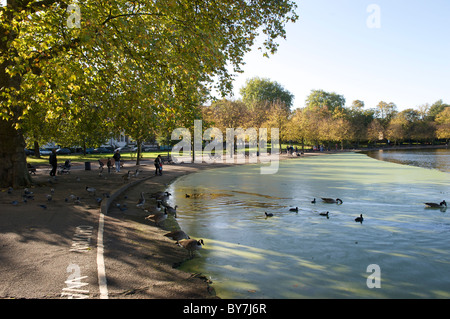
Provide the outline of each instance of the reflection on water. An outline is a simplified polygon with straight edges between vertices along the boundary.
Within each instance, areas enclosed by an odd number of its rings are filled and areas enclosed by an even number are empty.
[[[367,152],[367,155],[373,158],[396,163],[416,166],[425,168],[436,169],[446,172],[450,172],[450,149],[415,149],[413,150],[383,150]]]
[[[191,237],[204,239],[205,245],[192,260],[183,265],[184,270],[210,275],[219,297],[225,298],[450,298],[450,258],[448,233],[450,229],[450,221],[447,211],[426,209],[423,202],[438,202],[449,199],[450,190],[448,173],[375,160],[362,154],[327,155],[282,161],[278,173],[273,175],[261,175],[257,164],[208,170],[185,176],[174,182],[168,190],[173,194],[172,205],[178,205],[178,223]],[[367,281],[372,272],[366,272],[370,264],[379,264],[381,272],[381,288],[368,288]],[[321,197],[342,198],[343,205],[327,204],[319,201]],[[365,219],[361,225],[353,220],[362,213]],[[288,211],[290,207],[299,207],[298,213]],[[329,210],[329,219],[319,214]],[[264,212],[273,213],[274,217],[266,218]],[[316,204],[310,203],[313,198],[317,200]]]

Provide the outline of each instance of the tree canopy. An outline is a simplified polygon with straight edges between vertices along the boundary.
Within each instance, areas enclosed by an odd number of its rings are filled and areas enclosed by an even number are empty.
[[[244,54],[250,50],[256,37],[262,32],[265,37],[263,48],[265,53],[276,53],[278,38],[286,38],[285,23],[297,21],[296,4],[288,0],[272,1],[266,0],[202,1],[180,0],[135,1],[115,0],[85,1],[68,6],[65,1],[49,0],[8,0],[6,7],[0,8],[0,121],[0,159],[5,164],[0,171],[1,186],[27,185],[30,181],[23,152],[25,135],[34,130],[33,116],[41,116],[41,126],[46,126],[51,136],[65,135],[67,130],[92,130],[86,123],[92,112],[83,112],[84,108],[94,108],[103,115],[98,127],[109,124],[132,131],[143,123],[133,120],[126,123],[119,120],[121,114],[131,113],[135,115],[145,109],[143,122],[150,125],[157,122],[147,121],[152,117],[162,121],[193,116],[192,109],[214,88],[225,95],[232,90],[232,73],[241,71]],[[63,131],[55,123],[71,123]]]

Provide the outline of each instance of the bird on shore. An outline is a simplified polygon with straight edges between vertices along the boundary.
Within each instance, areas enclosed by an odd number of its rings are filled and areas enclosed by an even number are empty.
[[[156,200],[163,201],[167,200],[172,194],[166,191],[164,192],[158,192],[151,195],[151,197],[155,198]]]
[[[298,207],[294,207],[296,208],[290,208],[289,211],[294,212],[298,212]]]
[[[174,240],[178,242],[179,241],[185,239],[190,239],[190,237],[182,230],[174,230],[176,231],[172,231],[164,235],[165,236]]]
[[[201,249],[204,244],[204,243],[203,239],[195,240],[197,239],[185,239],[178,242],[178,245],[188,250],[189,254],[190,257],[193,258],[194,254],[195,251]]]
[[[438,208],[447,207],[446,201],[444,200],[438,204],[436,203],[432,203],[430,202],[424,204],[427,205],[428,208]]]
[[[86,186],[86,188],[85,188],[87,192],[91,195],[95,195],[96,189],[94,187],[90,187]]]
[[[47,196],[46,194],[47,200],[48,202],[52,201],[52,195],[48,194]]]
[[[355,222],[359,222],[362,223],[364,219],[362,214],[360,214],[360,216],[355,218]]]
[[[167,206],[166,205],[165,210],[167,213],[175,215],[176,218],[176,210],[178,206],[176,205],[175,207]]]
[[[323,212],[318,215],[322,216],[326,216],[328,220],[329,216],[329,212],[327,211],[328,212],[324,213]]]
[[[271,217],[273,217],[273,215],[274,214],[265,212],[265,214],[266,218]]]
[[[326,203],[334,203],[341,204],[344,202],[341,199],[337,198],[338,199],[326,198],[321,198],[323,202],[324,201]]]
[[[131,171],[129,169],[127,173],[122,175],[122,178],[124,182],[128,181],[130,179],[131,175]]]
[[[141,208],[144,206],[145,202],[144,192],[141,192],[141,198],[139,200],[137,205],[136,206],[136,207]]]
[[[152,221],[158,226],[166,220],[168,216],[167,212],[162,212],[164,213],[157,213],[150,215],[146,217],[144,218]]]
[[[141,171],[142,170],[136,169],[134,175],[133,173],[132,177],[138,177]]]

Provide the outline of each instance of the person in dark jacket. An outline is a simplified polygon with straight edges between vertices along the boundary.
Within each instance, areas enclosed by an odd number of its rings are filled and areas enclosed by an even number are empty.
[[[50,176],[55,176],[56,174],[57,167],[57,163],[56,150],[54,149],[52,149],[52,152],[49,158],[49,162],[52,166],[52,169],[50,173]]]
[[[162,159],[160,155],[159,155],[155,158],[154,162],[155,170],[155,175],[162,175]]]
[[[120,162],[121,156],[119,150],[116,150],[116,151],[113,156],[114,161],[115,159],[116,172],[120,172]]]

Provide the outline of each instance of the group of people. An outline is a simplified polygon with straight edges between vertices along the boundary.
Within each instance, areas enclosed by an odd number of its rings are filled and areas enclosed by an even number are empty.
[[[51,173],[50,171],[50,176],[56,176],[57,164],[56,150],[54,148],[49,158],[49,164],[51,164],[52,168]],[[162,175],[163,161],[160,154],[155,158],[154,162],[155,168],[155,175]],[[119,150],[116,150],[112,158],[114,159],[115,163],[116,172],[120,172],[120,167],[121,155]],[[108,173],[110,173],[111,168],[113,167],[112,163],[111,158],[108,158],[107,165],[108,169]]]

